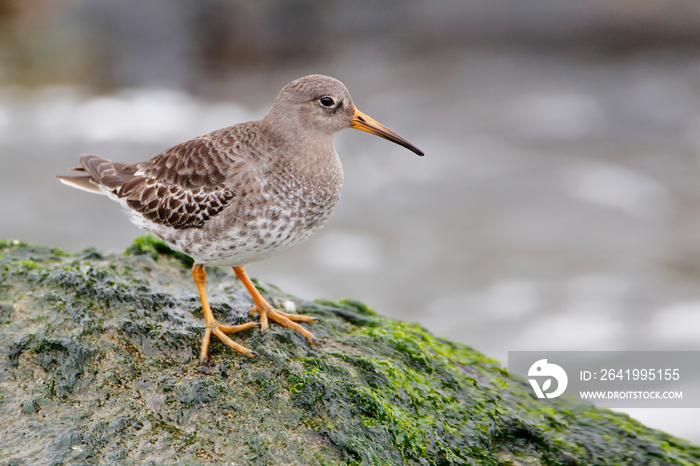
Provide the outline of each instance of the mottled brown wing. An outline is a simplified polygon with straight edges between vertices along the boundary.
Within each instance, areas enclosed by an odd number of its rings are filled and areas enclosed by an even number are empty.
[[[227,155],[221,152],[211,140],[204,138],[197,138],[173,147],[147,162],[115,168],[115,173],[105,174],[106,182],[102,184],[113,189],[112,193],[125,201],[130,208],[140,213],[148,220],[177,229],[199,228],[209,219],[223,210],[235,195],[233,191],[224,185],[226,167],[231,163]]]

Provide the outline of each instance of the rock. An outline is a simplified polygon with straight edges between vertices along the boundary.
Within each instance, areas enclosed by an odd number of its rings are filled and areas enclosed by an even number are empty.
[[[303,337],[274,323],[265,337],[256,328],[232,335],[261,356],[247,359],[212,339],[210,364],[201,367],[197,358],[204,325],[199,302],[185,257],[173,254],[159,241],[142,236],[124,255],[87,250],[81,256],[16,241],[0,241],[0,344],[4,364],[0,376],[0,460],[4,464],[220,464],[445,464],[579,465],[600,464],[691,465],[700,463],[700,448],[644,426],[626,416],[565,398],[546,405],[534,398],[526,381],[508,374],[498,363],[467,347],[434,336],[418,325],[387,319],[355,301],[306,301],[286,294],[269,284],[256,283],[275,304],[321,318],[312,331],[325,342],[321,347],[311,347]],[[220,321],[238,324],[249,320],[250,299],[229,269],[210,269],[208,287],[213,310]]]

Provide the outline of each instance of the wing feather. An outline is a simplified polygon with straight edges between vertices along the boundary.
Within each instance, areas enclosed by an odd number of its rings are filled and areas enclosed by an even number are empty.
[[[215,143],[204,136],[180,144],[145,162],[134,164],[117,163],[94,155],[82,155],[80,159],[81,167],[74,170],[84,172],[84,176],[58,177],[61,181],[73,187],[92,192],[107,194],[118,199],[150,221],[177,229],[199,228],[209,219],[217,215],[230,204],[235,195],[234,191],[226,185],[225,168],[231,166],[230,156],[216,147]]]
[[[124,199],[129,207],[140,213],[148,220],[177,229],[199,228],[209,219],[221,212],[234,197],[234,192],[225,185],[226,176],[219,167],[226,166],[223,159],[229,157],[224,153],[219,151],[213,142],[206,138],[197,138],[173,147],[147,162],[121,167],[115,167],[112,177],[121,178],[121,182],[112,191],[119,199]]]

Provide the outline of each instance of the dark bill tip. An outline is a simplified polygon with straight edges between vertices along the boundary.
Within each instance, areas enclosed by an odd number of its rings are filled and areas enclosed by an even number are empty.
[[[355,129],[379,136],[406,148],[420,156],[424,156],[424,152],[404,138],[380,123],[356,109],[350,126]]]

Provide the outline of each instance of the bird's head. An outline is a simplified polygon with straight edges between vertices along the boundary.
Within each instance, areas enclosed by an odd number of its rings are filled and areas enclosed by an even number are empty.
[[[407,148],[419,155],[424,155],[422,151],[402,137],[388,128],[361,112],[356,108],[346,87],[338,80],[327,76],[319,75],[309,75],[293,81],[283,88],[275,100],[272,107],[265,118],[268,124],[285,125],[299,125],[295,130],[306,131],[310,130],[320,134],[331,136],[343,129],[352,128],[367,132],[381,137]]]

